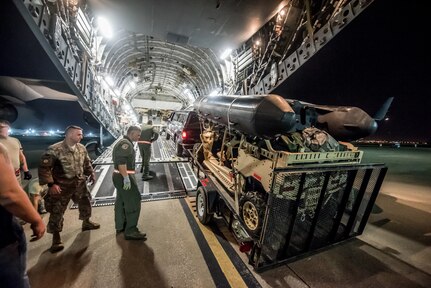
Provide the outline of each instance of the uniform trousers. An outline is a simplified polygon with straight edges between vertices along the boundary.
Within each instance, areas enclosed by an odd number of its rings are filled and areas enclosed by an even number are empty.
[[[117,190],[115,205],[115,226],[116,230],[120,231],[124,229],[125,235],[129,235],[137,231],[138,231],[137,226],[141,209],[141,195],[138,188],[136,180],[135,175],[129,175],[131,183],[131,187],[128,191],[123,189],[123,176],[118,173],[114,173],[112,177],[114,185]]]
[[[149,174],[149,166],[151,155],[151,144],[139,144],[139,148],[142,159],[143,171],[143,175],[148,176]]]
[[[61,232],[63,228],[64,214],[71,199],[78,206],[79,212],[79,219],[82,220],[90,219],[92,210],[91,203],[91,195],[86,184],[85,179],[74,178],[65,180],[64,183],[59,184],[62,192],[58,195],[53,195],[49,192],[45,197],[45,208],[50,214],[47,230],[48,233]]]

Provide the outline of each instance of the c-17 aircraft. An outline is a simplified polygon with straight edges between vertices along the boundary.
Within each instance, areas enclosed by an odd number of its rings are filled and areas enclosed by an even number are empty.
[[[104,133],[117,137],[123,132],[125,126],[135,123],[149,110],[176,110],[189,106],[201,95],[256,95],[269,94],[292,75],[374,1],[338,1],[197,1],[124,1],[120,3],[116,1],[27,1],[9,0],[3,1],[1,23],[3,28],[0,35],[6,45],[2,47],[0,60],[3,64],[0,68],[0,75],[23,79],[35,87],[46,87],[62,93],[54,93],[54,98],[63,99],[64,93],[77,98],[79,104],[77,114],[85,114],[85,121],[99,124]],[[36,111],[38,115],[52,111],[47,103],[46,110]],[[18,115],[16,124],[29,122]],[[63,84],[61,89],[50,88],[57,82]],[[23,114],[26,105],[15,104]],[[14,99],[2,97],[3,102],[10,102]],[[7,109],[3,107],[3,115],[9,115]],[[18,51],[20,57],[9,57]],[[71,102],[65,102],[65,106],[71,107]],[[357,139],[366,135],[359,133]],[[46,92],[43,99],[49,98]]]
[[[319,105],[291,99],[286,99],[296,114],[295,130],[302,130],[307,127],[316,127],[325,130],[331,135],[340,141],[352,141],[369,136],[376,132],[378,126],[377,122],[384,119],[388,111],[393,100],[393,97],[389,97],[373,118],[359,107],[347,106],[341,106]],[[0,105],[0,119],[10,119],[16,128],[23,128],[30,123],[35,127],[43,125],[45,119],[42,107],[48,106],[50,101],[67,101],[76,103],[72,105],[78,105],[78,97],[70,93],[63,83],[51,83],[26,79],[18,79],[0,76],[0,90],[2,102]],[[91,116],[90,112],[83,110],[82,115],[86,122],[96,126],[95,121]],[[61,89],[69,93],[61,92]],[[82,103],[79,107],[85,107]],[[74,107],[78,110],[78,106]]]
[[[8,0],[1,3],[0,36],[3,45],[0,49],[0,74],[5,81],[0,84],[1,117],[13,120],[12,126],[41,123],[56,109],[56,115],[69,113],[77,115],[93,126],[98,124],[102,133],[118,138],[130,124],[139,124],[150,116],[137,111],[183,109],[203,95],[269,95],[313,57],[319,57],[319,51],[374,2],[346,0],[336,1],[303,0],[297,1],[203,1],[199,0],[179,1],[144,1],[84,0],[80,1]],[[206,254],[208,249],[201,248],[205,258],[202,265],[192,264],[202,282],[186,282],[196,277],[187,277],[171,268],[188,267],[184,260],[169,266],[169,271],[164,276],[158,263],[172,258],[176,249],[153,249],[155,243],[151,240],[144,245],[127,246],[117,236],[113,248],[109,239],[115,235],[102,236],[92,233],[80,233],[74,243],[86,253],[95,251],[93,260],[102,254],[108,258],[122,249],[112,262],[121,258],[120,273],[124,273],[124,283],[116,283],[107,274],[114,274],[118,267],[113,268],[114,273],[107,273],[105,283],[100,274],[89,281],[88,285],[97,287],[113,285],[120,287],[136,285],[135,274],[130,278],[127,270],[145,266],[154,286],[212,287],[213,281],[220,287],[229,286],[223,279],[232,277],[232,270],[222,270],[212,263],[204,265],[214,257]],[[297,122],[304,126],[315,125],[327,130],[341,140],[351,140],[367,136],[375,131],[376,124],[387,111],[391,100],[384,105],[383,112],[372,117],[357,107],[325,106],[288,99],[290,95],[284,95],[299,117]],[[184,184],[178,184],[188,161],[172,162],[164,161],[162,153],[155,148],[161,163],[153,162],[151,168],[155,174],[164,175],[151,183],[138,181],[145,200],[163,199],[162,196],[177,198],[184,190]],[[92,190],[95,203],[103,209],[115,199],[116,191],[109,180],[113,168],[107,157],[95,162],[98,180]],[[183,227],[172,243],[181,243],[188,250],[183,259],[199,254],[188,248],[189,240],[179,237],[191,230],[182,226],[183,219],[175,204],[165,210],[166,215],[174,211],[175,223],[160,221],[167,230]],[[84,275],[97,275],[93,270],[81,273],[84,262],[71,268],[79,286]],[[34,260],[39,251],[32,250],[32,267],[43,266],[48,257]],[[254,282],[247,282],[248,276],[245,283],[230,282],[232,287],[260,287]],[[159,229],[165,240],[156,242],[165,244],[170,231]],[[65,127],[70,124],[66,118],[55,117]],[[105,254],[101,243],[112,248]],[[98,211],[94,211],[97,217],[108,219]],[[105,222],[101,229],[114,229]],[[162,281],[168,274],[172,276],[167,283]],[[277,275],[291,275],[285,269]],[[56,277],[42,270],[42,276]],[[35,97],[24,97],[24,90]],[[188,284],[175,283],[180,278]],[[62,266],[68,260],[65,253]],[[216,275],[211,278],[207,270]],[[61,265],[51,265],[53,270]],[[193,225],[193,232],[200,229]]]

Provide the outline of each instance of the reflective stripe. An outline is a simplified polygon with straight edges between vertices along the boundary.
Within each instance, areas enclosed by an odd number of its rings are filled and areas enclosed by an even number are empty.
[[[137,143],[142,144],[151,144],[151,142],[149,141],[145,141],[141,140],[143,141],[137,141]]]
[[[133,170],[127,170],[127,174],[134,174],[137,173]],[[120,173],[120,171],[115,169],[114,168],[114,173]]]

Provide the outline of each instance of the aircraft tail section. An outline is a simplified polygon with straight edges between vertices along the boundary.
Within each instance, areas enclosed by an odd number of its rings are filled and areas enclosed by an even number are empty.
[[[374,120],[379,121],[383,120],[385,117],[391,105],[394,98],[395,97],[389,97],[380,108],[374,116]]]

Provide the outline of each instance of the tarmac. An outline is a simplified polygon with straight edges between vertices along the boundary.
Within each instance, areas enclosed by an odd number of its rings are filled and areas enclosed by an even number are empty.
[[[389,168],[387,176],[363,234],[355,238],[293,262],[259,273],[248,263],[247,255],[239,251],[238,245],[222,221],[217,219],[211,226],[204,226],[196,219],[194,197],[156,201],[143,202],[139,228],[148,234],[148,241],[125,241],[123,235],[115,235],[113,206],[94,207],[92,219],[101,224],[101,229],[82,232],[77,209],[67,209],[65,216],[65,224],[62,236],[66,249],[56,254],[50,254],[51,234],[46,234],[41,240],[28,243],[28,273],[32,287],[212,287],[431,287],[431,178],[431,149],[366,148],[364,162],[386,162]],[[24,229],[29,240],[32,231],[27,224]],[[47,223],[48,213],[42,216]]]

